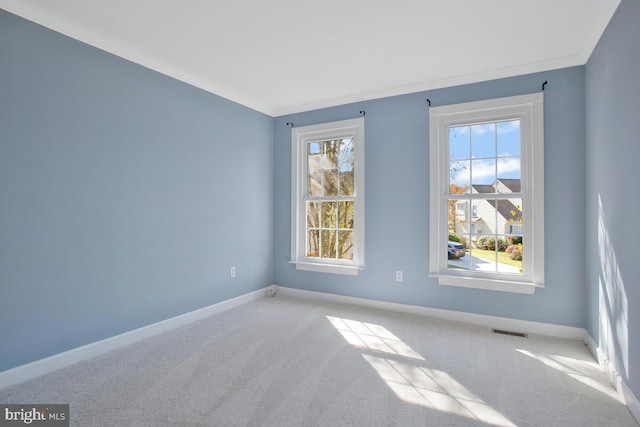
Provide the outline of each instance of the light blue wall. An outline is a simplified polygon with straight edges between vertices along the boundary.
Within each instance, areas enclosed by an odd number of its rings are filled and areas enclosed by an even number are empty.
[[[640,397],[640,254],[638,247],[640,242],[640,207],[638,170],[640,163],[640,44],[640,0],[623,0],[586,66],[586,165],[587,170],[586,203],[587,208],[586,227],[586,257],[588,292],[588,318],[587,327],[590,334],[613,363],[635,395]]]
[[[275,118],[274,191],[274,283],[295,288],[416,305],[581,327],[585,320],[584,229],[585,175],[584,66],[376,100]],[[534,296],[439,286],[434,279],[428,277],[428,210],[429,190],[427,97],[434,106],[536,92],[545,80],[549,81],[545,94],[545,148],[546,288],[538,290]],[[356,277],[297,271],[290,261],[290,130],[286,122],[299,126],[357,117],[359,110],[366,110],[366,179],[366,268]],[[395,282],[394,270],[404,270],[404,283]]]
[[[255,290],[272,283],[273,118],[141,67],[0,11],[0,371]],[[237,278],[230,280],[228,267],[237,266]]]

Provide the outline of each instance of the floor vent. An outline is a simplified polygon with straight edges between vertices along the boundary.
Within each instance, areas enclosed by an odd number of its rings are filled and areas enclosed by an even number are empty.
[[[492,329],[492,333],[501,334],[506,335],[519,337],[523,338],[527,338],[529,336],[528,335],[523,333],[510,331],[504,330]]]

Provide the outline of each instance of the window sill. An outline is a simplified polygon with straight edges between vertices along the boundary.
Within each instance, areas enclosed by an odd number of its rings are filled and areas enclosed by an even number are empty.
[[[290,261],[290,263],[295,264],[297,270],[326,273],[346,275],[357,276],[359,271],[361,268],[355,266],[351,266],[332,264],[315,263],[307,262],[294,261]]]
[[[504,280],[500,280],[480,278],[474,278],[446,275],[440,275],[436,274],[432,276],[437,278],[440,285],[460,287],[497,291],[498,291],[533,295],[537,288],[543,288],[543,285],[536,284],[529,282],[523,282]]]

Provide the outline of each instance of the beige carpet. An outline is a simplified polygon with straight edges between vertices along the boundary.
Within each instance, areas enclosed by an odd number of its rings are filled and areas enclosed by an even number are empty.
[[[583,343],[536,336],[521,338],[492,334],[487,328],[369,309],[279,296],[263,299],[16,386],[0,390],[0,403],[69,403],[73,426],[450,426],[479,425],[512,426],[637,426],[636,422],[611,387]]]

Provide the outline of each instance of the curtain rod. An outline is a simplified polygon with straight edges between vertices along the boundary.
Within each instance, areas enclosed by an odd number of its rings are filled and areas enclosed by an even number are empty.
[[[548,81],[546,80],[542,83],[541,90],[544,91],[545,91],[546,85],[547,87]],[[429,107],[431,107],[431,101],[428,97],[426,100],[428,104]]]

